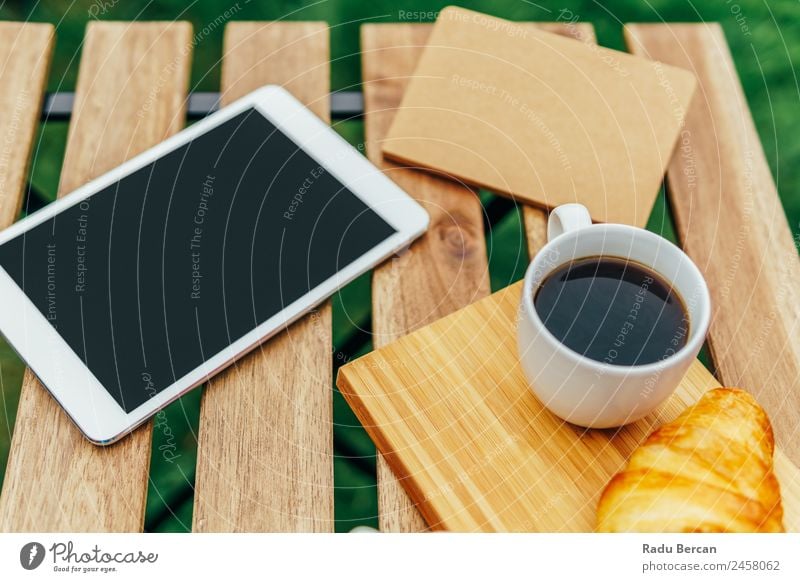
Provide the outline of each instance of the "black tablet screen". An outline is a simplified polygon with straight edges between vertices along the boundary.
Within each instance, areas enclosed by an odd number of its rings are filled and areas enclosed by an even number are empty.
[[[124,410],[131,411],[278,312],[394,233],[394,229],[254,108],[240,114],[0,246],[0,263]]]

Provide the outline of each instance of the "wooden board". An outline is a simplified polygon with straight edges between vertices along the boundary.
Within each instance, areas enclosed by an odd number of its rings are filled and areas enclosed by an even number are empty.
[[[54,28],[51,24],[0,22],[0,86],[3,90],[0,96],[0,144],[3,144],[3,154],[0,158],[0,229],[8,227],[18,217],[23,199],[24,187],[43,98],[54,44]]]
[[[149,423],[115,445],[104,448],[91,445],[71,423],[66,415],[28,369],[24,377],[0,508],[0,530],[9,531],[142,531],[151,447],[151,427]],[[62,196],[183,128],[185,116],[185,97],[188,86],[192,29],[188,23],[129,23],[93,22],[88,25],[82,53],[73,114],[59,189]]]
[[[622,468],[633,449],[657,426],[672,419],[716,382],[699,362],[694,365],[674,395],[653,414],[623,429],[587,431],[566,423],[546,411],[527,386],[517,356],[515,329],[521,284],[516,284],[342,367],[336,383],[432,528],[459,531],[591,531],[594,527],[597,498],[612,475]],[[783,490],[787,529],[800,531],[800,471],[780,453],[776,455],[776,468]]]
[[[201,408],[193,529],[199,531],[332,531],[334,523],[333,502],[332,385],[331,304],[325,304],[213,379],[204,390]],[[222,78],[223,103],[227,103],[269,82],[283,85],[327,122],[329,114],[329,66],[328,29],[325,23],[240,23],[226,26]]]
[[[686,124],[667,174],[667,189],[681,245],[700,267],[708,283],[714,310],[708,342],[718,377],[727,385],[738,385],[755,394],[772,417],[778,442],[797,465],[800,460],[800,259],[767,162],[722,31],[718,24],[644,25],[626,25],[625,36],[631,51],[692,70],[701,84],[686,118]]]
[[[375,269],[372,284],[373,324],[373,342],[376,349],[490,293],[481,204],[474,191],[458,183],[429,173],[402,167],[382,158],[381,146],[401,99],[406,83],[412,74],[431,29],[429,24],[375,24],[361,26],[362,74],[365,108],[365,128],[368,158],[401,187],[423,205],[431,216],[431,228],[406,251]],[[425,523],[380,454],[377,465],[379,525],[381,531],[419,531],[425,528]]]
[[[656,67],[645,59],[549,34],[527,26],[451,6],[442,10],[383,146],[384,155],[403,162],[428,167],[525,202],[548,208],[571,201],[585,204],[595,220],[644,226],[647,221],[695,84],[694,76],[680,69],[664,65]]]

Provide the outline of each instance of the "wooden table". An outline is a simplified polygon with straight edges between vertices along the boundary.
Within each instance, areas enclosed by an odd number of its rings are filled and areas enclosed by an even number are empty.
[[[800,342],[794,341],[800,319],[800,261],[721,29],[716,24],[626,25],[625,35],[630,51],[692,70],[701,82],[667,175],[669,200],[682,246],[700,266],[710,285],[715,312],[708,343],[719,381],[751,390],[771,414],[780,445],[794,463],[800,462]],[[203,393],[199,434],[193,530],[198,531],[333,531],[333,492],[331,307],[326,304],[214,379]],[[429,210],[431,230],[405,254],[376,268],[372,280],[373,341],[377,347],[490,293],[483,209],[475,192],[455,182],[383,161],[379,148],[429,32],[429,24],[369,24],[361,29],[367,156]],[[98,448],[85,441],[31,373],[26,371],[0,503],[0,531],[142,531],[151,451],[152,423],[112,447]],[[59,192],[66,193],[181,129],[185,125],[188,81],[194,38],[189,23],[92,22],[87,27]],[[325,22],[238,22],[227,24],[223,52],[221,99],[226,103],[266,82],[283,84],[323,119],[329,118],[329,34]],[[0,22],[0,140],[12,144],[0,167],[0,228],[9,225],[19,215],[54,43],[54,29],[48,24]],[[380,527],[388,532],[424,530],[425,524],[384,462],[378,461]],[[545,211],[523,208],[529,252],[533,254],[545,241]],[[552,31],[594,43],[591,25],[543,24]]]

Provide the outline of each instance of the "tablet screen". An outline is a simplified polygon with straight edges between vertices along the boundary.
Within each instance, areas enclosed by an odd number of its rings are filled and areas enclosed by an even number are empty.
[[[0,264],[126,412],[133,410],[395,233],[393,228],[255,109],[249,109],[0,246]]]

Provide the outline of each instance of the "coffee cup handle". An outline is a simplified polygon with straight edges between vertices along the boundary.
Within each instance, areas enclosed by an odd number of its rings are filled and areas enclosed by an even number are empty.
[[[547,232],[548,242],[567,232],[590,226],[592,223],[588,209],[583,205],[575,203],[570,203],[561,205],[553,209],[549,215]]]

